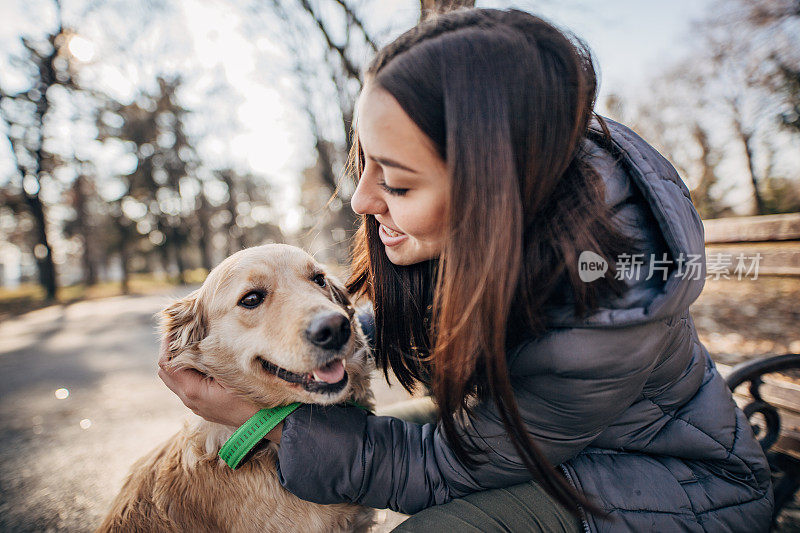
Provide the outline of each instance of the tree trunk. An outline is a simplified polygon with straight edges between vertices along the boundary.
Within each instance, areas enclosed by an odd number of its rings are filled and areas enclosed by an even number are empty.
[[[121,273],[121,287],[122,293],[126,295],[130,293],[129,282],[129,270],[128,265],[129,261],[128,242],[130,234],[130,229],[124,224],[122,216],[115,216],[113,219],[117,228],[119,238],[118,245],[118,251],[120,259]]]
[[[185,271],[186,270],[181,251],[183,241],[183,237],[178,229],[174,228],[170,228],[167,237],[166,245],[171,252],[172,258],[178,273],[178,284],[186,284]]]
[[[34,230],[36,244],[34,248],[34,254],[37,265],[40,283],[45,290],[47,300],[52,300],[56,298],[57,288],[56,271],[54,262],[52,256],[52,249],[49,243],[46,230],[47,223],[44,211],[44,207],[38,194],[32,195],[25,192],[23,194],[27,205],[34,220],[35,225]]]
[[[693,136],[700,147],[701,153],[699,160],[702,169],[700,178],[697,184],[691,191],[692,200],[702,218],[715,218],[718,214],[719,209],[711,195],[711,189],[717,181],[716,168],[716,157],[710,144],[707,132],[696,121],[693,130]]]
[[[752,185],[756,210],[755,214],[760,215],[766,213],[764,202],[759,189],[759,180],[755,169],[754,158],[754,141],[753,134],[745,130],[741,121],[737,119],[734,122],[734,128],[739,138],[742,143],[747,163],[747,167]]]
[[[44,206],[40,198],[41,180],[47,156],[44,150],[44,120],[49,110],[48,89],[57,83],[54,63],[58,53],[55,34],[51,36],[52,52],[47,56],[43,57],[39,65],[39,85],[41,96],[36,105],[36,116],[38,138],[37,147],[34,153],[36,168],[34,176],[37,183],[37,190],[33,193],[23,192],[27,204],[35,221],[35,233],[36,241],[34,252],[39,272],[40,282],[45,289],[47,299],[55,299],[57,291],[57,282],[55,265],[52,256],[52,250],[47,235],[47,224]],[[60,26],[58,34],[62,33]],[[23,172],[23,181],[25,176]]]
[[[229,213],[230,219],[227,224],[228,238],[228,246],[227,255],[231,255],[240,250],[244,249],[244,242],[241,229],[237,226],[236,221],[237,212],[236,207],[235,188],[234,177],[231,171],[226,170],[218,174],[228,188],[228,199],[226,203],[226,209]]]
[[[186,284],[185,269],[186,271],[185,263],[184,263],[180,245],[175,245],[174,249],[176,264],[178,271],[178,280],[181,285]]]
[[[130,294],[129,281],[129,274],[128,263],[129,257],[127,251],[127,247],[126,243],[122,243],[120,250],[121,276],[121,290],[124,295]]]
[[[91,231],[91,225],[89,221],[90,216],[87,207],[87,195],[86,191],[88,179],[85,175],[79,175],[76,179],[73,189],[74,198],[73,205],[76,212],[77,232],[80,236],[83,242],[81,258],[83,273],[84,285],[89,286],[96,284],[97,280],[97,274],[94,262],[94,258]]]
[[[203,268],[208,272],[213,268],[213,260],[211,254],[211,239],[213,234],[209,220],[212,209],[204,193],[201,188],[199,203],[199,207],[197,210],[197,216],[200,229],[198,240]]]

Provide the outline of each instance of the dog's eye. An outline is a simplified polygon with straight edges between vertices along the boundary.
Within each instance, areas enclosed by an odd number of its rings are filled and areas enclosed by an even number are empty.
[[[323,288],[327,286],[327,281],[324,275],[325,274],[318,274],[314,276],[313,281],[318,285]]]
[[[248,293],[239,301],[239,305],[251,309],[256,307],[262,303],[264,299],[264,294],[256,291]]]

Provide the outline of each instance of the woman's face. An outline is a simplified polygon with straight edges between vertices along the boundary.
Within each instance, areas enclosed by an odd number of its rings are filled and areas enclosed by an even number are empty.
[[[390,261],[398,265],[409,265],[436,257],[440,254],[443,246],[448,209],[449,185],[445,161],[440,157],[432,142],[409,117],[390,93],[371,83],[367,83],[358,102],[358,134],[365,161],[363,172],[351,200],[351,206],[356,213],[373,215],[380,224],[379,235]]]

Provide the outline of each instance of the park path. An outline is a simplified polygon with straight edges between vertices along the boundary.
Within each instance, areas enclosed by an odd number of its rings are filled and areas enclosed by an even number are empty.
[[[174,297],[189,292],[188,287],[170,294],[116,297],[42,309],[0,323],[0,507],[0,531],[91,531],[99,524],[134,461],[178,430],[190,413],[156,376],[157,341],[154,314]],[[397,387],[390,389],[376,380],[376,395],[383,404],[407,397]]]

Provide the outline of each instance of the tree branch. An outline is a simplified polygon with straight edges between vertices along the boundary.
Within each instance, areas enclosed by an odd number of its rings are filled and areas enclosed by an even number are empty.
[[[303,8],[312,18],[322,34],[329,48],[337,53],[341,61],[345,71],[350,78],[360,81],[360,71],[347,56],[345,48],[336,44],[331,37],[324,23],[307,0],[299,0],[300,4]]]
[[[348,4],[346,0],[333,0],[339,5],[340,5],[345,12],[350,18],[355,26],[359,28],[366,42],[371,47],[373,51],[377,52],[379,48],[377,44],[368,33],[363,24],[362,20],[359,18]]]

